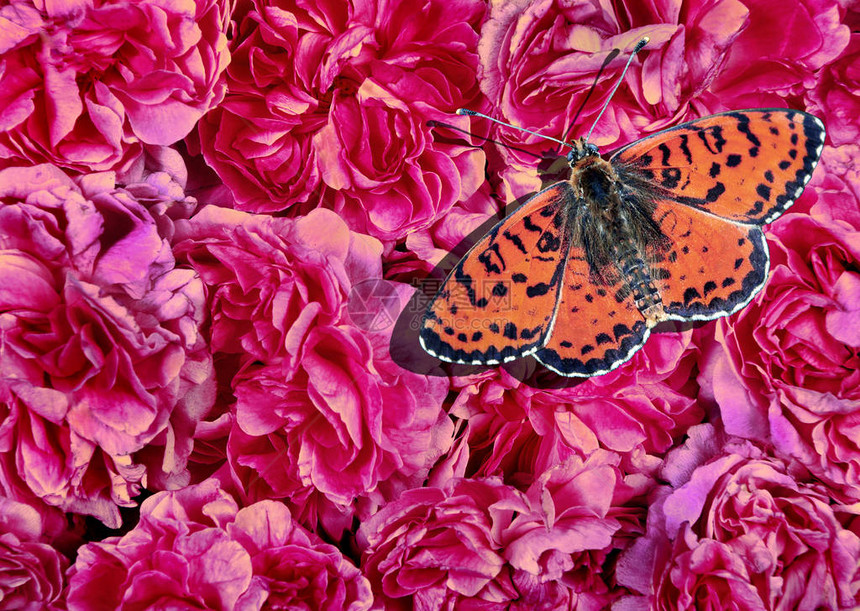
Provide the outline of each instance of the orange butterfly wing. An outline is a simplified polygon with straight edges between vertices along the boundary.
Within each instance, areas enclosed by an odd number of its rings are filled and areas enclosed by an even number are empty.
[[[650,332],[643,315],[637,308],[632,292],[626,286],[620,274],[611,273],[595,279],[587,262],[584,250],[574,243],[570,248],[560,299],[549,340],[535,355],[536,359],[550,369],[564,376],[593,376],[608,372],[627,360],[645,343]]]
[[[530,354],[545,343],[549,335],[562,281],[569,243],[566,229],[573,193],[569,182],[559,182],[540,192],[503,220],[471,248],[446,279],[426,313],[419,334],[421,345],[429,353],[445,361],[470,364],[497,364]]]
[[[747,304],[765,284],[769,267],[768,248],[760,227],[730,222],[690,207],[666,200],[656,201],[654,218],[667,240],[648,249],[646,256],[651,268],[651,277],[658,291],[669,318],[680,320],[708,320],[731,314]]]
[[[657,187],[664,197],[732,221],[761,225],[773,221],[794,202],[810,179],[823,147],[826,130],[819,119],[805,112],[785,109],[755,109],[717,114],[682,124],[637,141],[617,151],[610,159],[622,178],[632,182],[643,180]]]

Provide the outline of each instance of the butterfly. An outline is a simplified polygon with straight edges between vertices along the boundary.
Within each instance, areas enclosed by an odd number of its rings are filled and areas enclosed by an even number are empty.
[[[769,266],[768,246],[761,228],[783,214],[800,195],[810,179],[823,149],[826,128],[818,118],[802,111],[771,108],[727,112],[701,118],[650,135],[624,147],[605,160],[585,136],[570,144],[571,178],[540,191],[494,227],[471,248],[451,272],[428,307],[418,334],[423,350],[446,362],[493,365],[532,355],[545,366],[563,376],[597,376],[615,369],[644,345],[653,327],[664,320],[705,321],[732,314],[749,303],[766,283]]]

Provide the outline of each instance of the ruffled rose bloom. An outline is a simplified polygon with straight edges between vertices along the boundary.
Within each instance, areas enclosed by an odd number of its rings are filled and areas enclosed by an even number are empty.
[[[600,146],[622,144],[688,116],[691,102],[705,107],[716,106],[715,100],[696,101],[720,69],[729,46],[747,24],[748,10],[737,0],[721,0],[682,7],[680,0],[672,0],[661,5],[646,3],[628,3],[616,11],[611,4],[563,2],[559,0],[493,2],[490,18],[482,27],[479,53],[482,69],[481,88],[503,119],[559,139],[568,134],[573,120],[577,121],[571,136],[580,137],[590,128],[636,43],[645,35],[652,40],[632,66],[606,113],[595,128],[591,141]],[[514,163],[519,167],[510,172],[499,166],[511,186],[511,200],[540,187],[533,169],[534,161],[512,149],[504,151],[505,163]],[[534,153],[558,147],[519,131],[499,128],[500,139],[521,149],[523,144],[532,144]],[[621,51],[601,73],[601,67],[615,48]],[[596,90],[586,99],[599,73]]]
[[[796,106],[795,102],[786,103],[806,93],[820,77],[818,71],[838,57],[848,44],[851,28],[841,21],[845,10],[839,0],[806,0],[776,4],[769,0],[743,0],[749,11],[748,26],[729,48],[725,66],[712,84],[711,92],[731,109]],[[829,133],[830,124],[825,120]]]
[[[228,74],[229,93],[223,104],[200,123],[200,139],[205,157],[235,194],[237,208],[255,212],[281,211],[302,203],[331,207],[349,222],[350,227],[388,241],[402,238],[410,231],[427,225],[457,202],[469,196],[483,181],[484,158],[480,149],[439,139],[430,121],[440,121],[465,127],[468,122],[451,114],[460,106],[468,105],[479,93],[477,86],[476,29],[486,7],[476,0],[428,3],[416,19],[414,4],[405,0],[379,5],[362,0],[308,4],[289,1],[276,8],[257,0],[241,24]],[[438,131],[450,141],[458,132]]]
[[[319,209],[297,219],[275,218],[208,206],[190,220],[176,223],[176,253],[190,262],[211,289],[212,347],[214,351],[241,355],[243,366],[254,361],[270,364],[284,359],[293,362],[308,332],[314,326],[333,325],[348,321],[348,302],[352,288],[367,282],[380,281],[382,274],[382,246],[376,239],[350,231],[344,221],[331,211]]]
[[[436,459],[450,447],[454,426],[441,408],[449,384],[446,379],[413,374],[394,365],[388,351],[393,324],[411,293],[409,286],[381,280],[381,245],[376,239],[350,231],[336,213],[320,208],[299,219],[265,217],[210,207],[186,223],[176,223],[183,241],[176,247],[200,272],[212,295],[212,344],[217,352],[239,353],[231,381],[235,399],[235,424],[230,433],[228,456],[242,487],[253,498],[287,498],[296,510],[298,520],[313,524],[323,521],[327,530],[337,532],[348,525],[356,508],[350,506],[358,496],[395,494],[405,486],[419,485]],[[387,318],[368,317],[378,307]]]
[[[597,453],[588,460],[570,459],[542,474],[525,494],[495,479],[454,479],[444,485],[409,490],[361,524],[358,540],[364,549],[363,567],[377,591],[378,598],[393,606],[410,604],[419,609],[448,609],[468,605],[518,609],[603,608],[615,595],[601,578],[601,567],[612,547],[613,535],[621,526],[613,516],[614,495],[622,488],[616,460],[608,453]]]
[[[860,114],[860,33],[853,33],[849,45],[837,60],[824,66],[820,77],[816,80],[815,87],[810,93],[811,103],[811,111],[816,113],[824,122],[827,127],[827,135],[833,144],[856,144],[860,139],[860,130],[857,119]],[[860,12],[854,12],[855,19],[860,20]]]
[[[157,232],[155,219],[127,190],[116,188],[111,173],[87,175],[74,183],[53,165],[9,169],[0,171],[0,366],[0,481],[7,496],[26,500],[34,496],[65,511],[94,515],[113,528],[119,525],[117,505],[130,506],[141,485],[160,486],[183,484],[196,420],[210,408],[213,398],[211,355],[199,329],[205,315],[203,285],[193,271],[176,267],[169,245]]]
[[[600,448],[625,456],[624,472],[650,478],[660,461],[656,458],[671,447],[674,439],[690,426],[701,421],[705,413],[695,401],[697,389],[690,376],[697,359],[698,349],[691,342],[691,333],[656,333],[632,361],[606,375],[575,382],[554,376],[545,381],[572,385],[553,388],[534,388],[543,379],[527,378],[522,383],[504,370],[456,379],[454,385],[460,389],[450,414],[468,420],[468,443],[479,467],[478,474],[492,474],[499,470],[508,474],[541,472],[560,460],[572,455],[589,455]]]
[[[672,486],[652,499],[647,535],[622,556],[617,571],[619,582],[644,595],[625,600],[619,611],[704,608],[783,609],[848,609],[860,605],[860,537],[840,524],[824,488],[811,482],[801,469],[793,469],[745,441],[729,441],[726,445],[710,424],[691,429],[688,443],[669,454],[662,474]]]
[[[219,488],[215,479],[177,491],[158,493],[142,503],[140,521],[128,534],[83,546],[69,573],[68,608],[84,610],[96,607],[114,609],[181,608],[234,609],[241,611],[269,608],[303,607],[330,611],[341,610],[357,611],[369,609],[373,601],[368,581],[338,549],[324,542],[295,523],[286,507],[273,501],[263,501],[240,509],[233,498]]]
[[[29,610],[64,609],[61,598],[64,585],[64,573],[69,564],[68,559],[52,546],[42,541],[45,528],[42,514],[35,508],[0,496],[0,584],[0,608]]]
[[[49,162],[80,172],[115,170],[126,176],[143,163],[144,149],[170,145],[184,138],[204,114],[220,102],[226,88],[221,74],[229,61],[226,32],[232,8],[229,0],[200,0],[179,4],[146,0],[139,2],[39,2],[25,0],[4,5],[0,11],[0,28],[4,33],[0,49],[4,69],[0,78],[0,108],[4,109],[0,130],[0,165]]]
[[[860,226],[856,225],[858,205],[854,169],[840,157],[848,152],[827,150],[801,206],[811,208],[811,215],[787,214],[770,228],[771,278],[759,297],[735,317],[718,323],[715,349],[703,363],[702,385],[718,404],[728,433],[774,444],[778,451],[801,462],[814,474],[832,485],[835,498],[855,501],[860,499],[860,440],[856,434],[858,402],[860,398],[860,329],[857,325],[860,300]],[[839,176],[839,167],[848,174]]]

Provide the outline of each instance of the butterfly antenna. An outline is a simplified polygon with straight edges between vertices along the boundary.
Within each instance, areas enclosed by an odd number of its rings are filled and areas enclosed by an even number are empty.
[[[635,56],[650,40],[650,38],[646,36],[639,40],[632,52],[621,74],[606,100],[597,117],[593,123],[584,140],[588,142],[590,138],[592,131],[607,108],[615,92],[618,88],[623,80],[624,77]]]
[[[456,114],[463,116],[476,116],[484,118],[499,124],[531,134],[560,144],[572,148],[571,144],[555,138],[541,134],[531,130],[508,123],[494,118],[482,113],[475,111],[461,108],[456,111]]]

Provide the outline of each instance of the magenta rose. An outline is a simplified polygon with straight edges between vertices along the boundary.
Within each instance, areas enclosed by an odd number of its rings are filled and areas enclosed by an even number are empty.
[[[205,316],[203,284],[192,270],[177,268],[168,243],[158,233],[155,220],[128,190],[117,188],[110,173],[87,175],[75,183],[54,166],[0,170],[0,339],[0,473],[5,495],[23,500],[35,498],[66,511],[93,515],[114,528],[120,524],[117,506],[130,506],[145,478],[154,487],[183,483],[196,420],[206,413],[213,401],[212,360],[200,328]]]
[[[856,144],[860,139],[860,129],[856,120],[860,113],[860,33],[853,33],[847,47],[839,58],[823,67],[822,72],[810,94],[812,101],[810,107],[825,123],[830,141],[835,145]],[[855,19],[860,19],[860,13],[855,12]]]
[[[427,4],[417,19],[414,5],[404,0],[382,5],[357,0],[309,5],[289,1],[275,8],[257,0],[241,23],[228,72],[228,94],[223,104],[200,123],[200,137],[205,157],[233,192],[239,209],[255,212],[277,212],[305,203],[334,208],[352,228],[388,241],[399,239],[414,229],[426,226],[460,200],[469,196],[483,182],[483,152],[464,143],[445,143],[432,128],[430,120],[443,121],[465,127],[469,122],[452,115],[456,108],[469,104],[477,95],[476,29],[485,10],[484,3],[472,0]]]
[[[685,117],[696,100],[720,70],[728,47],[746,25],[748,10],[737,0],[722,0],[683,7],[678,0],[662,4],[638,3],[615,7],[611,4],[521,0],[507,3],[493,3],[489,20],[482,27],[479,53],[482,70],[481,89],[498,110],[500,118],[556,138],[569,136],[582,137],[592,124],[636,43],[645,35],[652,39],[640,56],[636,59],[603,118],[596,126],[591,140],[600,147],[621,144],[669,125],[671,121]],[[505,161],[526,169],[534,165],[533,158],[517,153],[524,143],[533,144],[532,152],[545,152],[558,147],[518,131],[500,128],[500,139],[515,147],[504,151]],[[532,170],[525,172],[507,172],[513,199],[540,187]],[[622,52],[601,72],[595,92],[588,94],[604,62],[615,48]],[[708,98],[703,104],[708,108],[717,104]]]
[[[806,0],[784,3],[774,0],[743,0],[749,11],[748,26],[727,50],[727,60],[724,68],[713,82],[711,90],[730,109],[757,107],[785,107],[786,101],[806,96],[807,92],[820,77],[818,71],[835,60],[845,48],[849,41],[850,27],[841,21],[845,10],[837,0]],[[797,102],[787,104],[797,108]],[[830,133],[830,124],[825,122]]]
[[[716,400],[728,433],[774,444],[778,451],[801,462],[815,475],[831,485],[836,498],[855,501],[860,499],[860,441],[855,433],[860,395],[860,335],[856,324],[860,299],[860,228],[850,223],[857,220],[858,199],[851,178],[856,169],[839,179],[839,153],[828,150],[802,206],[811,209],[810,215],[787,214],[771,227],[771,278],[761,294],[738,315],[717,325],[716,347],[703,364],[705,393]]]
[[[409,490],[361,524],[358,540],[364,549],[363,569],[377,589],[376,595],[391,606],[445,609],[471,605],[475,608],[553,609],[573,607],[580,604],[589,609],[605,606],[613,594],[601,578],[601,567],[620,523],[612,517],[613,496],[620,481],[618,470],[608,453],[598,453],[588,460],[570,459],[541,475],[525,494],[495,479],[454,479],[444,485]]]
[[[333,212],[321,208],[297,219],[274,218],[210,206],[205,208],[190,221],[177,222],[176,253],[190,262],[210,288],[213,351],[240,354],[243,365],[254,360],[269,364],[284,359],[294,361],[309,329],[316,325],[338,324],[346,318],[348,297],[354,286],[364,281],[381,278],[381,245],[376,239],[350,231],[345,223]]]
[[[141,171],[147,149],[153,153],[184,138],[204,114],[220,102],[226,88],[221,74],[229,61],[226,34],[232,4],[225,0],[198,0],[181,4],[145,0],[140,2],[34,2],[25,0],[0,7],[0,21],[4,34],[0,48],[4,69],[0,78],[0,105],[4,114],[0,126],[0,166],[48,162],[80,172],[114,170],[124,177]]]
[[[695,399],[698,388],[689,380],[699,353],[688,333],[656,333],[633,360],[609,374],[559,388],[532,388],[540,379],[531,379],[521,382],[503,370],[455,380],[455,385],[462,387],[450,413],[468,421],[468,444],[480,460],[478,474],[541,472],[559,460],[571,455],[588,455],[600,448],[625,456],[627,473],[652,474],[659,462],[658,457],[672,446],[673,440],[690,426],[700,422],[705,414]],[[546,381],[560,382],[557,376]]]
[[[622,556],[617,571],[618,581],[644,596],[628,599],[620,609],[684,609],[695,608],[788,609],[848,609],[860,604],[860,536],[842,526],[825,490],[800,469],[792,468],[746,441],[732,440],[725,444],[712,425],[691,428],[688,443],[669,454],[663,472],[671,487],[652,498],[647,535]]]
[[[381,245],[375,238],[352,232],[334,212],[320,208],[298,219],[257,216],[237,211],[208,207],[188,222],[177,223],[178,251],[190,260],[210,288],[212,315],[212,346],[220,354],[236,354],[232,369],[226,370],[235,397],[234,416],[227,453],[244,491],[253,498],[290,499],[299,520],[316,525],[321,519],[331,531],[341,530],[352,519],[354,499],[361,496],[394,494],[405,485],[418,485],[434,462],[450,445],[454,426],[440,407],[448,389],[447,379],[415,374],[401,369],[390,359],[389,345],[393,324],[413,293],[409,286],[382,280]]]
[[[220,489],[215,479],[179,491],[158,493],[142,503],[140,521],[128,534],[83,546],[69,573],[68,606],[70,610],[100,608],[122,609],[163,608],[251,609],[304,607],[331,611],[344,609],[354,611],[369,609],[373,601],[369,584],[354,565],[335,547],[324,542],[295,523],[286,507],[273,501],[263,501],[240,509],[232,497]]]
[[[313,327],[297,356],[297,368],[294,372],[286,363],[248,368],[235,379],[236,425],[231,433],[228,455],[245,488],[262,497],[288,498],[301,521],[313,524],[320,522],[336,536],[347,527],[357,509],[352,503],[359,497],[364,498],[362,515],[373,510],[373,506],[411,487],[419,486],[434,463],[451,445],[454,427],[441,407],[448,387],[447,379],[410,373],[393,364],[388,353],[389,333],[368,334],[352,326]]]
[[[69,564],[68,559],[52,546],[44,541],[46,526],[43,516],[35,507],[0,496],[0,574],[0,608],[29,610],[64,609],[61,596],[64,586],[64,573]]]

